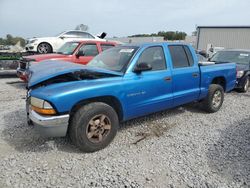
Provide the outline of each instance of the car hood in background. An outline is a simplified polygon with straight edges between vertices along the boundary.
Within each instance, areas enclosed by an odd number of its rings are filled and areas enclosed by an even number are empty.
[[[30,66],[30,75],[29,77],[28,88],[32,87],[42,82],[58,76],[63,75],[69,73],[73,73],[77,71],[84,71],[96,73],[101,73],[109,75],[117,76],[121,76],[124,74],[119,72],[102,69],[74,63],[62,61],[57,61],[47,60],[35,65]]]
[[[250,70],[250,64],[236,64],[238,72],[239,71],[245,71]]]
[[[57,59],[62,58],[64,58],[68,56],[69,55],[60,54],[52,53],[50,54],[44,54],[36,55],[24,56],[24,58],[28,59],[32,59],[38,62],[41,61],[45,60],[59,58]]]

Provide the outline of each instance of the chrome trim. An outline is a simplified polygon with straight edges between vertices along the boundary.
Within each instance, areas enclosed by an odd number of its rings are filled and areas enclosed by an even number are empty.
[[[68,125],[69,118],[69,114],[57,116],[43,116],[37,113],[33,110],[29,109],[29,118],[36,124],[45,127],[53,127],[57,126],[58,127]]]

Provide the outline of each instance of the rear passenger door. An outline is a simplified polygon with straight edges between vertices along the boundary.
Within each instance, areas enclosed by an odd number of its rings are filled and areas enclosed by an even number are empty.
[[[184,45],[169,45],[168,48],[171,55],[172,63],[172,70],[173,92],[173,98],[174,106],[176,106],[190,102],[198,99],[200,91],[200,73],[198,65],[195,64],[194,61],[192,54],[188,46]]]

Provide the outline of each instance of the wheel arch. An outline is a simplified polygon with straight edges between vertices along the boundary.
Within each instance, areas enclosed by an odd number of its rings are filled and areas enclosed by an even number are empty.
[[[226,84],[227,84],[226,80],[224,76],[221,76],[213,78],[212,82],[210,83],[213,84],[217,84],[221,86],[223,86],[221,87],[225,90],[223,91],[226,91]]]
[[[118,98],[117,98],[113,96],[103,96],[99,97],[95,97],[82,100],[78,102],[71,108],[70,113],[70,117],[73,114],[80,108],[84,105],[88,104],[92,102],[102,102],[112,107],[116,112],[118,116],[119,121],[122,121],[123,119],[123,110],[122,105]]]

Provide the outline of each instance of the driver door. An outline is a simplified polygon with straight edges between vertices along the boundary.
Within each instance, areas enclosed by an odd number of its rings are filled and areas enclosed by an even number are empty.
[[[152,69],[138,73],[133,72],[126,75],[126,79],[124,88],[126,88],[125,93],[126,93],[125,100],[126,105],[125,109],[129,109],[126,113],[128,119],[138,116],[142,116],[151,113],[155,112],[172,107],[173,103],[172,83],[171,76],[171,70],[167,67],[166,60],[162,46],[153,46],[145,49],[141,54],[135,66],[141,63],[146,63],[151,65]]]

